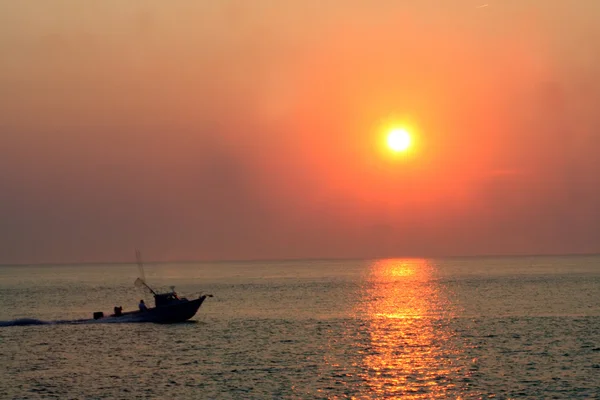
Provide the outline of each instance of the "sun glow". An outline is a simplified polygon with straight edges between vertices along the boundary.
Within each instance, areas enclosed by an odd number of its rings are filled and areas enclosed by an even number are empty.
[[[402,128],[394,128],[389,131],[387,138],[387,142],[388,146],[392,151],[399,152],[407,150],[411,144],[411,138],[410,134],[406,129]]]

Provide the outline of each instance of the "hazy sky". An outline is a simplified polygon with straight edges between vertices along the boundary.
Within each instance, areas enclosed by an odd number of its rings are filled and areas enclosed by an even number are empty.
[[[150,260],[325,257],[355,257],[600,252],[600,3],[596,0],[374,0],[232,1],[156,0],[2,0],[0,8],[0,263],[133,260],[135,246]],[[384,125],[391,122],[410,126],[415,146],[403,157],[394,157],[381,146]]]

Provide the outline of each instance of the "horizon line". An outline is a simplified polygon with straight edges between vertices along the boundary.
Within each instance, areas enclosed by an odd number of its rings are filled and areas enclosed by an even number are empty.
[[[594,252],[584,252],[580,253],[535,253],[513,254],[486,254],[464,255],[424,256],[409,255],[401,256],[350,257],[312,257],[290,258],[278,258],[218,259],[176,259],[159,261],[155,260],[143,261],[143,264],[181,264],[198,263],[202,264],[213,263],[236,263],[259,262],[280,262],[303,261],[362,261],[392,259],[441,259],[464,258],[504,258],[527,257],[570,257],[598,256],[600,253]],[[62,266],[85,265],[106,265],[137,264],[135,260],[129,261],[91,261],[49,262],[31,262],[9,263],[0,262],[0,267],[11,266]]]

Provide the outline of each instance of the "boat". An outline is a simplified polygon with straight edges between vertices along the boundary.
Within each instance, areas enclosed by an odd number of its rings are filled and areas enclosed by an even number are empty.
[[[168,292],[159,293],[152,289],[146,282],[144,276],[140,252],[136,249],[136,256],[140,270],[140,276],[134,281],[135,286],[143,288],[152,294],[154,298],[155,306],[134,311],[126,312],[122,312],[122,307],[115,307],[113,315],[105,316],[103,312],[94,312],[93,315],[94,320],[105,320],[110,318],[112,322],[151,322],[165,324],[184,322],[192,318],[197,312],[207,297],[213,297],[211,294],[201,295],[196,299],[190,300],[184,297],[179,297],[172,286]]]
[[[126,312],[122,312],[121,307],[115,307],[114,313],[106,317],[103,312],[95,312],[92,317],[96,320],[103,319],[105,322],[107,318],[114,320],[111,322],[151,322],[165,324],[184,322],[192,318],[197,312],[207,297],[212,297],[212,295],[201,295],[198,299],[189,300],[184,297],[179,297],[174,290],[166,293],[154,293],[155,307],[148,308],[144,310],[139,310]]]

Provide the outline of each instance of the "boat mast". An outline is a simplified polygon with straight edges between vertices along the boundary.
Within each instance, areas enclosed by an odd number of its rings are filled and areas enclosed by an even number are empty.
[[[135,284],[140,283],[148,289],[154,295],[156,295],[156,292],[146,284],[144,271],[143,264],[141,256],[141,253],[139,249],[135,250],[138,267],[140,273],[140,277],[136,280]]]

